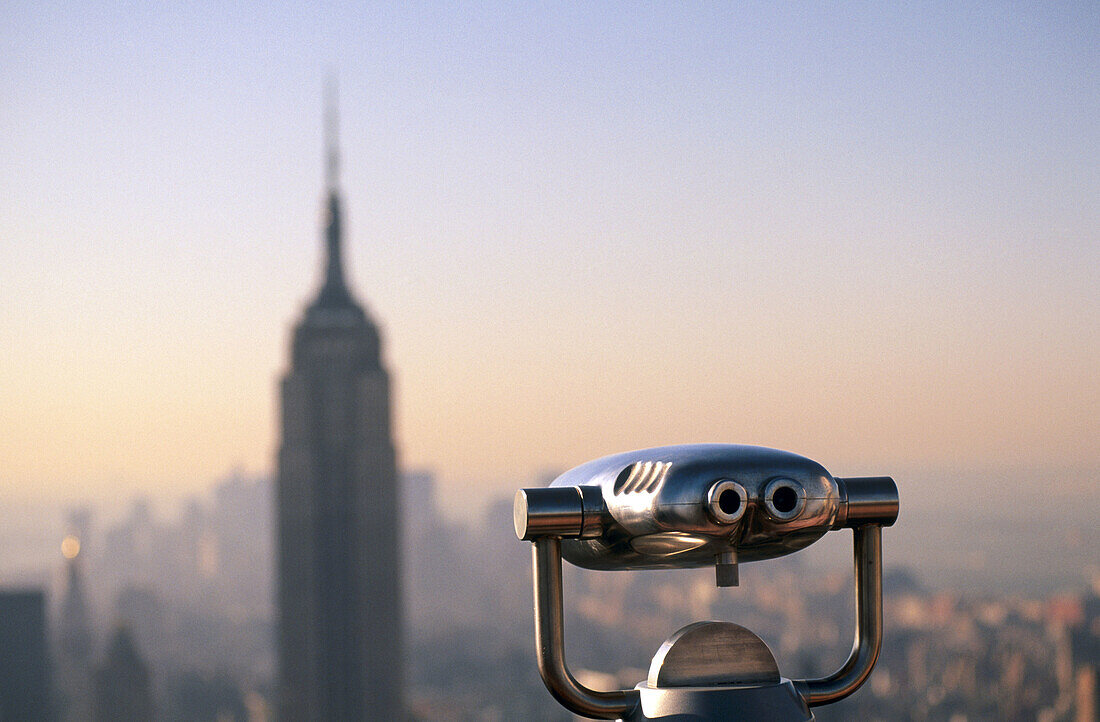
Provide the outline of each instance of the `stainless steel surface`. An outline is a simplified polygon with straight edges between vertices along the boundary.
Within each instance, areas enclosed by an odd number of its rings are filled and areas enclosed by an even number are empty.
[[[726,479],[717,482],[711,486],[707,493],[707,509],[714,520],[721,524],[731,524],[736,522],[744,515],[748,502],[748,494],[743,486],[734,481]]]
[[[696,622],[682,628],[665,641],[652,660],[647,682],[650,688],[669,687],[757,686],[780,683],[780,674],[775,659],[767,645],[755,634],[742,626],[727,622]]]
[[[518,490],[514,498],[513,513],[514,529],[521,540],[531,541],[537,538],[547,536],[587,538],[599,535],[603,529],[603,505],[599,490],[593,487],[549,487]]]
[[[718,555],[716,558],[715,571],[716,569],[716,586],[721,587],[733,587],[739,585],[739,572],[737,564],[737,557],[735,551],[729,551]]]
[[[833,674],[825,678],[796,681],[795,685],[810,706],[824,705],[844,698],[856,691],[868,678],[877,660],[881,647],[883,631],[882,592],[882,558],[881,525],[872,524],[857,527],[853,530],[854,540],[856,611],[856,627],[853,648],[847,661]]]
[[[775,684],[747,687],[650,688],[644,684],[639,685],[640,705],[624,718],[624,722],[805,722],[813,720],[814,716],[791,682],[785,679]]]
[[[564,657],[564,636],[561,541],[554,537],[542,537],[533,543],[533,570],[536,653],[539,672],[548,690],[565,708],[579,715],[600,719],[617,719],[625,716],[638,705],[639,695],[638,690],[594,691],[578,683],[567,668]]]
[[[819,464],[796,454],[758,447],[710,444],[662,447],[606,457],[569,470],[546,488],[520,490],[515,497],[514,518],[517,536],[533,543],[536,650],[540,675],[553,696],[570,711],[583,716],[639,722],[659,719],[664,722],[765,719],[812,720],[809,707],[837,701],[853,693],[870,676],[882,644],[882,526],[896,522],[899,506],[897,486],[889,477],[834,478]],[[648,681],[631,690],[595,691],[576,682],[564,661],[562,557],[581,567],[605,570],[715,566],[718,586],[737,585],[738,563],[780,557],[808,546],[830,530],[853,528],[856,601],[856,635],[850,657],[834,674],[820,679],[793,681],[782,679],[770,651],[754,634],[734,624],[710,622],[689,625],[669,639],[654,658]]]
[[[899,512],[899,498],[897,486],[891,477],[861,477],[836,479],[844,497],[843,512],[837,523],[837,527],[853,527],[869,523],[890,526],[896,522]]]
[[[582,497],[579,487],[522,489],[516,492],[514,499],[513,517],[516,534],[520,539],[529,541],[541,536],[578,536],[583,528],[583,510]]]
[[[790,479],[779,477],[769,481],[765,487],[763,494],[766,509],[773,519],[780,521],[786,521],[797,518],[806,504],[805,492],[803,486]]]
[[[834,526],[843,499],[837,482],[819,463],[795,454],[761,447],[711,444],[662,447],[606,457],[568,471],[552,483],[551,488],[574,487],[598,489],[603,501],[602,533],[590,539],[564,538],[563,557],[579,566],[596,569],[681,568],[713,565],[720,554],[735,552],[740,563],[782,556],[810,545]],[[714,488],[727,480],[746,493],[733,518],[716,516]],[[767,505],[766,488],[793,490],[797,507],[783,512]]]

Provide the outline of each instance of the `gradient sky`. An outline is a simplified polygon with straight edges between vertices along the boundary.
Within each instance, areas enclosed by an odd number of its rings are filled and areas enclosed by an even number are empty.
[[[339,70],[349,276],[383,333],[394,381],[397,440],[403,465],[436,469],[446,495],[494,493],[530,483],[532,475],[634,447],[692,441],[759,443],[805,453],[839,475],[894,473],[904,493],[993,491],[1021,501],[1037,495],[1096,490],[1100,458],[1100,4],[1082,3],[624,4],[403,4],[383,8],[282,1],[263,7],[201,0],[193,3],[6,2],[0,12],[0,494],[8,498],[109,500],[142,492],[164,500],[203,489],[232,465],[269,471],[277,442],[276,381],[286,366],[288,333],[320,277],[321,93],[325,72]]]

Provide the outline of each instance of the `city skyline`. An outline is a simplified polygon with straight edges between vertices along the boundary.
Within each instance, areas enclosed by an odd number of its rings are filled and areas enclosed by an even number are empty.
[[[815,457],[840,474],[891,473],[904,495],[992,490],[1021,495],[1037,477],[1051,497],[1093,492],[1100,385],[1095,370],[1100,322],[1098,59],[1096,7],[791,9],[588,6],[312,11],[294,3],[250,18],[210,4],[168,9],[16,4],[3,10],[1,175],[0,334],[9,340],[1,367],[0,480],[15,499],[74,501],[148,494],[165,501],[199,491],[234,463],[270,473],[276,449],[275,387],[283,370],[285,326],[317,281],[301,272],[314,267],[321,80],[326,68],[339,68],[348,154],[343,166],[351,207],[349,275],[383,325],[395,384],[395,439],[403,466],[434,468],[446,496],[503,494],[541,472],[630,448],[689,441],[758,442]],[[952,486],[951,470],[975,483]]]

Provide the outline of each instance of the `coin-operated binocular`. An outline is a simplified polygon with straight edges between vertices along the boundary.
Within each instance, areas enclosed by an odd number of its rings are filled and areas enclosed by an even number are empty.
[[[662,447],[606,457],[571,469],[545,488],[520,489],[515,496],[514,523],[519,539],[533,542],[536,651],[540,675],[552,695],[571,712],[592,718],[672,722],[723,720],[812,720],[811,707],[831,703],[850,695],[866,681],[879,655],[883,628],[881,527],[895,523],[899,507],[897,487],[890,477],[834,478],[818,463],[792,453],[752,446],[711,444]],[[605,570],[666,569],[714,566],[719,587],[738,584],[738,563],[772,559],[803,549],[834,529],[854,530],[856,617],[855,641],[849,658],[834,674],[820,679],[792,680],[781,677],[774,657],[762,639],[736,623],[696,622],[674,633],[654,655],[647,680],[628,690],[596,691],[579,684],[569,671],[564,659],[562,557],[580,567]]]

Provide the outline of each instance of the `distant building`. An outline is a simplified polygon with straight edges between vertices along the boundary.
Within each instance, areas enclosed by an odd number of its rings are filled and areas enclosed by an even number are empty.
[[[1072,663],[1074,668],[1074,706],[1076,711],[1075,722],[1095,722],[1100,719],[1100,685],[1097,678],[1100,671],[1100,584],[1098,579],[1094,584],[1094,590],[1084,598],[1080,623],[1071,632]]]
[[[323,285],[293,333],[290,369],[281,383],[281,445],[278,459],[277,500],[278,548],[278,719],[299,722],[318,720],[399,720],[403,718],[403,678],[401,592],[399,569],[399,512],[395,454],[391,438],[389,377],[382,364],[379,332],[346,286],[341,256],[342,224],[335,139],[335,113],[331,106],[328,127],[326,268]]]
[[[65,559],[67,576],[65,588],[56,622],[56,653],[54,670],[58,693],[57,710],[61,719],[74,722],[84,722],[90,718],[92,658],[94,643],[90,610],[84,581],[83,562],[86,555],[83,543],[87,536],[89,514],[81,512],[70,517],[70,533],[64,537],[60,548]]]
[[[150,722],[154,717],[149,668],[140,655],[131,635],[126,627],[119,627],[109,644],[103,664],[94,672],[93,722]]]
[[[1075,680],[1074,700],[1075,708],[1075,722],[1095,722],[1098,718],[1098,697],[1100,693],[1097,686],[1097,671],[1095,667],[1083,666],[1078,670]]]
[[[75,667],[87,667],[91,659],[93,644],[89,611],[79,553],[80,549],[78,538],[74,536],[67,536],[63,543],[63,550],[66,557],[67,582],[58,620],[58,638],[59,652],[66,662]]]
[[[167,604],[151,586],[127,586],[119,589],[114,601],[114,618],[121,624],[125,626],[135,646],[141,650],[145,659],[154,663],[162,662],[180,651],[173,648],[170,631],[169,612],[166,608]]]
[[[50,684],[45,595],[39,590],[0,591],[0,720],[54,720],[49,691]]]

